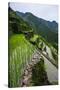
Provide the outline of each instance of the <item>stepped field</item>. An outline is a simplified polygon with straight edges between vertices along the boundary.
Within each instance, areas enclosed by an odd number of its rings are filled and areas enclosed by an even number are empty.
[[[26,66],[26,63],[27,65],[30,61],[32,57],[33,52],[34,54],[35,48],[35,47],[27,41],[24,35],[20,34],[16,34],[12,36],[9,38],[9,66],[8,64],[9,70],[8,69],[9,73],[9,87],[15,87],[20,86],[20,81],[22,77],[22,75]]]

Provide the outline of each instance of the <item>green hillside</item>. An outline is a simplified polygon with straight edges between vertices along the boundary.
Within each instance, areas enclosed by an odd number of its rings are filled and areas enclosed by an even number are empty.
[[[9,25],[8,23],[9,27],[9,36],[16,33],[19,34],[24,33],[22,34],[27,34],[25,33],[29,34],[30,32],[30,36],[33,32],[33,29],[32,28],[29,24],[16,14],[15,10],[14,12],[9,6],[9,14],[8,12],[9,16],[8,18],[9,20]]]
[[[16,11],[17,15],[21,17],[26,21],[32,26],[35,33],[42,36],[42,37],[46,39],[47,42],[51,43],[54,47],[59,47],[55,45],[59,42],[58,41],[58,25],[55,21],[49,22],[51,21],[47,21],[41,18],[36,17],[36,16],[29,12],[23,13]],[[55,42],[56,44],[54,44]]]
[[[14,35],[10,38],[9,43],[9,54],[10,52],[9,57],[9,86],[12,87],[20,86],[20,82],[19,84],[20,80],[20,78],[21,78],[24,70],[26,66],[26,64],[28,64],[31,59],[33,52],[34,54],[35,49],[36,48],[25,39],[24,35],[20,34],[22,35],[16,35],[18,34]]]
[[[13,87],[20,86],[20,80],[22,76],[24,70],[26,66],[27,63],[28,65],[28,63],[31,59],[33,53],[34,53],[35,48],[32,44],[31,45],[29,41],[27,41],[26,37],[25,39],[26,35],[25,35],[26,33],[28,37],[28,33],[34,32],[33,31],[31,27],[30,27],[28,23],[16,15],[16,14],[10,7],[9,9],[9,87]]]
[[[33,54],[37,51],[38,51],[38,49],[43,52],[45,52],[48,56],[49,57],[51,58],[55,60],[53,61],[57,63],[58,61],[58,55],[57,42],[55,42],[57,39],[55,35],[55,34],[57,35],[55,31],[55,33],[47,29],[49,29],[49,28],[43,24],[43,27],[41,28],[41,24],[39,27],[39,23],[37,19],[37,18],[34,17],[34,20],[33,17],[31,21],[29,16],[29,22],[28,22],[23,18],[17,15],[15,11],[13,11],[9,6],[8,11],[8,21],[9,19],[8,23],[9,27],[8,34],[9,42],[8,40],[9,48],[8,46],[9,50],[9,52],[8,56],[9,54],[8,69],[8,86],[11,87],[16,87],[21,86],[21,82],[24,72],[24,71],[27,66],[31,62]],[[37,72],[36,75],[38,76],[36,78],[37,82],[35,84],[39,81],[40,83],[40,85],[43,84],[44,80],[43,82],[43,78],[45,80],[43,77],[46,74],[43,74],[47,72],[45,72],[45,67],[43,63],[38,62],[37,67],[35,67],[36,69],[36,71],[35,70],[35,68],[33,72]],[[39,73],[41,73],[42,71],[42,74],[41,75],[37,75]],[[40,78],[42,81],[42,83],[40,82]],[[45,30],[47,32],[44,32],[44,28]],[[34,76],[34,81],[35,81],[35,77]],[[43,61],[44,63],[44,59],[43,57]],[[50,37],[47,36],[51,35],[50,36]],[[40,54],[39,58],[41,56]],[[26,12],[26,14],[25,17],[27,14]],[[40,29],[37,28],[39,28],[40,26]],[[47,73],[46,75],[47,78]],[[31,23],[32,21],[32,25]],[[53,42],[54,39],[54,43]],[[39,64],[39,68],[38,66]],[[40,66],[41,64],[41,68]],[[38,72],[37,71],[38,68]],[[32,74],[34,75],[34,73]],[[54,38],[53,37],[54,35]],[[42,77],[42,80],[41,78]]]

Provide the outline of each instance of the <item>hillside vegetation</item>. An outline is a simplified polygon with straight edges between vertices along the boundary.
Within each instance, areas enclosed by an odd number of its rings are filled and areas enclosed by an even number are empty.
[[[17,15],[21,17],[26,21],[32,26],[35,33],[42,36],[43,37],[47,40],[47,42],[51,43],[54,47],[56,45],[53,43],[58,43],[58,25],[55,21],[49,22],[51,21],[47,21],[41,18],[39,18],[31,13],[29,12],[23,13],[16,11]]]
[[[8,76],[9,80],[8,83],[9,87],[14,87],[21,86],[21,82],[20,84],[22,77],[22,76],[26,67],[26,65],[28,65],[31,60],[34,53],[37,49],[37,48],[43,52],[46,52],[50,58],[50,53],[52,57],[57,64],[58,60],[58,55],[57,36],[58,35],[57,32],[52,32],[47,26],[43,24],[40,24],[40,20],[39,19],[39,23],[37,17],[34,17],[34,15],[30,14],[27,15],[27,12],[26,14],[21,16],[19,15],[9,7],[8,10],[8,17],[9,21],[8,22],[9,28],[8,32],[9,38],[9,43],[8,41],[9,47],[9,59],[8,64],[9,62],[8,69]],[[37,77],[35,81],[35,76],[32,80],[37,82],[33,84],[39,83],[40,78],[41,80],[43,79],[46,80],[43,78],[41,79],[41,78],[43,74],[44,71],[45,73],[45,68],[43,63],[41,66],[41,68],[40,70],[39,68],[40,66],[40,61],[37,65],[36,67],[35,65],[35,67],[37,71],[37,67],[38,67],[39,70],[38,70],[38,73],[42,72],[42,74],[41,75],[37,75],[37,74],[36,72]],[[40,85],[43,84],[43,80],[42,83],[40,81]],[[33,73],[35,70],[33,67],[34,70]],[[43,25],[43,27],[41,26]],[[39,77],[39,81],[38,79]],[[27,19],[28,18],[30,19]],[[38,64],[39,66],[39,67],[38,66]],[[33,74],[34,76],[34,73]],[[39,69],[40,71],[41,70],[40,72]]]
[[[9,53],[10,51],[9,58],[10,58],[9,61],[9,86],[12,87],[16,86],[20,86],[20,79],[22,76],[24,70],[27,64],[28,64],[32,57],[32,53],[33,54],[35,49],[33,45],[28,42],[25,38],[24,35],[14,35],[10,38],[9,43]]]
[[[20,78],[21,78],[26,65],[27,63],[28,65],[28,63],[31,59],[33,53],[34,53],[35,48],[31,43],[30,45],[30,41],[29,43],[23,34],[25,34],[26,31],[27,33],[27,27],[29,29],[29,33],[31,28],[27,25],[27,23],[23,21],[20,17],[18,17],[14,11],[10,9],[8,10],[10,10],[9,13],[9,87],[21,86],[20,85]],[[25,26],[25,30],[24,28]]]

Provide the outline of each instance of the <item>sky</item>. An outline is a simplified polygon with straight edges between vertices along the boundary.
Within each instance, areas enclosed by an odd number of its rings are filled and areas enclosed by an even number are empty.
[[[30,12],[36,16],[43,19],[50,21],[54,21],[58,22],[58,6],[56,5],[52,5],[40,4],[26,3],[22,3],[18,2],[20,3],[15,2],[11,2],[10,5],[10,6],[13,10],[18,11],[25,13],[26,12]]]

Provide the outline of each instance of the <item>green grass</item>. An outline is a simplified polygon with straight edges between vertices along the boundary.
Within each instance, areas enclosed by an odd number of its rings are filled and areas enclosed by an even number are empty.
[[[37,40],[38,36],[39,35],[35,34],[34,35],[30,40],[30,41],[35,42]]]
[[[9,66],[8,64],[9,68],[9,87],[15,87],[20,86],[20,81],[22,77],[22,75],[26,66],[26,64],[28,64],[32,57],[33,52],[34,54],[35,48],[35,47],[27,41],[25,37],[23,36],[25,35],[20,34],[16,35],[18,34],[14,35],[10,38],[9,39]]]

